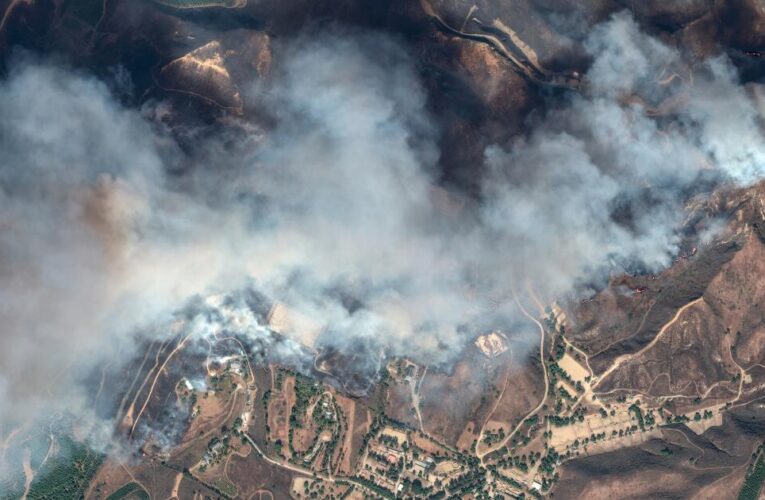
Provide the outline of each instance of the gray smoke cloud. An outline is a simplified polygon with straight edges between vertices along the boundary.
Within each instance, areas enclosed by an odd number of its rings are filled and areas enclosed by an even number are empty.
[[[69,410],[83,407],[87,402],[73,380],[84,376],[94,366],[122,349],[129,355],[134,328],[168,320],[172,312],[196,294],[203,292],[220,275],[227,250],[207,237],[210,228],[226,231],[226,225],[217,223],[220,216],[167,187],[162,154],[178,154],[138,113],[123,108],[112,98],[105,85],[94,78],[51,65],[22,60],[0,89],[0,227],[0,315],[3,325],[0,353],[0,383],[10,404],[0,406],[0,420],[38,414],[43,409]]]
[[[684,199],[702,179],[751,183],[762,176],[764,156],[758,110],[724,58],[690,69],[679,52],[642,33],[629,16],[620,13],[593,31],[586,45],[593,58],[586,91],[555,104],[512,143],[488,147],[481,200],[468,200],[437,186],[437,127],[426,109],[426,94],[403,46],[381,35],[329,35],[291,43],[270,84],[256,83],[248,96],[275,114],[275,128],[246,138],[247,147],[228,149],[214,139],[204,143],[204,159],[184,155],[155,118],[163,103],[149,103],[140,111],[123,108],[96,78],[42,61],[17,60],[10,76],[0,84],[0,322],[0,397],[0,422],[52,408],[89,414],[86,394],[76,381],[98,362],[130,354],[137,336],[170,335],[165,326],[189,299],[251,288],[285,305],[300,319],[297,340],[342,348],[361,342],[394,355],[411,355],[431,364],[452,360],[470,338],[488,327],[512,328],[521,318],[509,297],[529,284],[548,300],[570,294],[581,283],[599,282],[611,272],[634,264],[653,271],[667,265],[676,252]],[[265,336],[263,322],[246,312],[244,301],[222,318],[246,316],[245,335]],[[205,322],[200,337],[242,323]],[[181,163],[190,167],[180,176],[167,173]]]

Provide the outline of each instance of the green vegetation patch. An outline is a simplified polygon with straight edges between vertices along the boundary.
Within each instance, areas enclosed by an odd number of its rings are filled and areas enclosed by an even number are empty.
[[[235,497],[238,491],[237,486],[232,482],[226,478],[220,477],[213,483],[216,488],[222,493],[228,497]]]
[[[322,388],[319,383],[299,374],[295,374],[295,384],[294,388],[296,399],[290,418],[290,427],[303,427],[304,421],[308,407],[314,397],[322,393]]]
[[[54,456],[50,457],[41,470],[37,472],[31,485],[28,497],[31,500],[73,500],[82,498],[92,478],[104,460],[104,455],[93,451],[87,445],[77,442],[66,436],[58,436],[59,452]]]
[[[763,460],[763,454],[759,453],[756,461],[753,467],[749,473],[741,490],[738,496],[739,500],[757,500],[764,480],[765,480],[765,464]]]

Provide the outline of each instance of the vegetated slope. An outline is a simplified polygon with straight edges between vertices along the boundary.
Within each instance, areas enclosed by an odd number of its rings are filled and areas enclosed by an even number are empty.
[[[69,436],[60,436],[57,440],[58,449],[56,456],[50,457],[40,470],[36,472],[34,480],[31,485],[27,498],[35,500],[78,500],[82,498],[92,479],[104,459],[104,455],[92,450],[86,445],[75,441]]]
[[[756,457],[754,462],[747,471],[746,479],[738,496],[739,500],[756,500],[759,496],[760,491],[762,488],[763,481],[765,481],[765,458],[759,449],[755,456]]]

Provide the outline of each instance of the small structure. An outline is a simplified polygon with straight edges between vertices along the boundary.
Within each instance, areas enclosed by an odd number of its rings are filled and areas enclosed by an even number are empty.
[[[235,373],[240,375],[244,375],[244,371],[241,364],[240,360],[236,360],[231,362],[230,366],[230,370]]]
[[[492,359],[507,351],[507,338],[502,332],[494,331],[488,334],[479,336],[475,341],[476,346],[484,355],[490,359]]]
[[[567,317],[564,311],[560,307],[557,303],[553,303],[552,308],[552,312],[554,316],[555,321],[558,326],[562,326],[567,329],[568,328],[567,321]]]
[[[430,465],[428,462],[424,462],[419,460],[414,460],[413,463],[413,471],[416,473],[426,474],[427,470],[429,469]]]

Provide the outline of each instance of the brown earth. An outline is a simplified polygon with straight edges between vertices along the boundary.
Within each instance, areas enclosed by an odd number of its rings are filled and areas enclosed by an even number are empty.
[[[228,476],[237,484],[240,498],[248,498],[258,490],[267,490],[271,492],[274,498],[289,498],[290,492],[291,478],[296,474],[266,462],[256,453],[251,453],[246,457],[232,456],[227,468]]]
[[[555,490],[556,498],[572,499],[579,498],[605,499],[620,498],[689,498],[721,481],[733,471],[728,468],[717,468],[706,470],[694,467],[688,460],[695,455],[695,450],[689,445],[685,448],[670,445],[672,456],[663,456],[659,450],[667,447],[666,443],[656,440],[636,448],[629,448],[603,454],[576,459],[563,468],[560,481]],[[738,491],[731,487],[723,498],[736,498]]]
[[[343,396],[338,394],[335,398],[345,416],[347,428],[345,434],[342,444],[338,447],[343,458],[338,467],[337,473],[351,474],[356,467],[360,452],[363,439],[368,432],[371,421],[368,409],[355,400]]]
[[[418,428],[419,424],[413,403],[411,386],[409,382],[402,380],[390,384],[387,394],[386,410],[386,414],[397,421],[406,423],[414,428]]]
[[[282,386],[282,390],[278,392],[273,392],[269,401],[268,414],[268,420],[271,433],[269,437],[270,442],[281,440],[284,452],[289,457],[289,448],[287,445],[289,438],[289,421],[292,410],[295,403],[295,394],[294,390],[295,380],[293,376],[285,377]]]
[[[511,359],[509,351],[491,360],[484,357],[474,346],[470,346],[461,361],[457,362],[450,372],[440,372],[430,369],[419,387],[421,411],[425,431],[451,446],[456,446],[467,426],[472,423],[471,428],[475,435],[493,406],[493,399],[504,384],[504,366]]]
[[[494,423],[493,427],[495,431],[499,425],[505,429],[505,434],[509,434],[510,430],[516,426],[528,413],[538,405],[544,394],[544,381],[539,369],[534,365],[529,364],[523,365],[512,364],[508,372],[506,387],[501,397],[496,400],[493,412],[487,417],[488,421]]]

